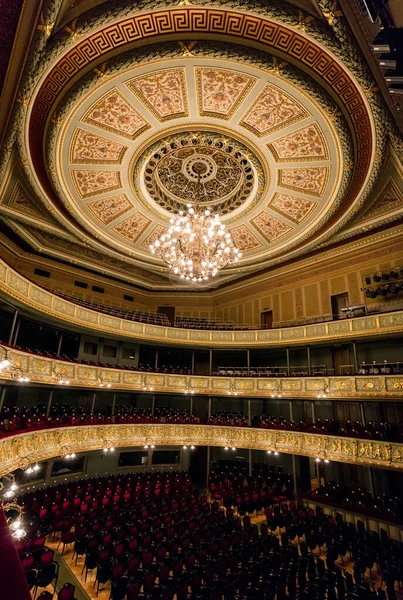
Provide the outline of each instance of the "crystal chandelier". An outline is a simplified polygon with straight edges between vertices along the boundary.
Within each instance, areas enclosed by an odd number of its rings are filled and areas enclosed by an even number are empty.
[[[150,246],[150,251],[161,258],[177,276],[188,281],[201,282],[217,275],[218,271],[233,262],[237,262],[242,255],[235,246],[231,235],[226,229],[225,225],[220,222],[219,214],[212,214],[209,209],[203,209],[200,205],[200,176],[206,167],[204,163],[200,162],[193,165],[193,169],[198,175],[198,203],[194,206],[187,204],[187,212],[179,211],[179,215],[170,219],[170,229]]]

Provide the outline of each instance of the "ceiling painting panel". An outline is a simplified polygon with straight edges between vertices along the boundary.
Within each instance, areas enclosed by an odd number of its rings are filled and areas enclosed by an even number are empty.
[[[188,113],[185,73],[184,69],[178,68],[159,71],[153,71],[145,75],[141,75],[125,83],[127,86],[158,120],[163,121],[169,120],[173,118],[186,117]]]
[[[80,170],[71,170],[71,176],[79,197],[82,199],[97,195],[106,193],[121,188],[120,172],[116,171],[86,170],[82,169]]]
[[[311,124],[291,133],[279,138],[268,145],[268,147],[277,162],[311,161],[324,160],[329,160],[329,153],[325,137],[317,122]]]
[[[72,164],[81,164],[79,163],[90,164],[92,163],[97,164],[120,164],[128,147],[116,141],[110,140],[93,132],[78,128],[73,137],[71,147],[71,155],[70,160]]]
[[[306,167],[284,168],[279,170],[278,184],[280,187],[299,192],[308,194],[322,199],[328,183],[330,172],[330,167],[326,166],[313,166],[311,167]]]
[[[236,246],[242,253],[255,251],[263,248],[263,246],[246,225],[241,225],[241,226],[232,228],[230,231],[234,240]]]
[[[268,243],[272,243],[290,233],[293,229],[292,227],[284,222],[277,219],[268,213],[264,211],[262,211],[251,221],[260,233],[268,242]]]
[[[309,111],[288,94],[273,84],[266,84],[264,88],[241,121],[241,125],[254,133],[260,137],[266,136],[295,123],[309,116]]]
[[[257,80],[255,77],[239,71],[225,69],[204,67],[196,69],[196,85],[199,115],[228,119],[233,115],[246,97]]]
[[[86,204],[86,207],[93,215],[97,219],[104,225],[108,225],[134,207],[133,206],[125,194],[118,195],[100,199]]]
[[[279,193],[275,193],[275,194],[269,205],[270,208],[281,215],[289,219],[298,225],[307,219],[317,205],[317,203],[311,200],[292,196],[287,194]]]
[[[93,104],[82,119],[84,123],[87,123],[108,131],[133,140],[151,127],[145,119],[116,88],[109,91]]]
[[[141,213],[138,212],[133,215],[127,219],[116,225],[113,229],[118,235],[123,237],[131,243],[135,243],[144,232],[149,225],[151,224],[151,220]]]

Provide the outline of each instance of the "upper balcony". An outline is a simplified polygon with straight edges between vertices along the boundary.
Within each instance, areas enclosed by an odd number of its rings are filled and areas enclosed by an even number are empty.
[[[212,348],[216,347],[233,348],[289,346],[316,342],[358,340],[378,336],[385,336],[403,332],[403,311],[292,327],[258,330],[203,330],[179,328],[139,322],[110,315],[87,308],[62,298],[30,281],[9,266],[4,261],[0,261],[0,294],[14,304],[23,308],[25,311],[72,330],[89,331],[114,337],[160,344]]]

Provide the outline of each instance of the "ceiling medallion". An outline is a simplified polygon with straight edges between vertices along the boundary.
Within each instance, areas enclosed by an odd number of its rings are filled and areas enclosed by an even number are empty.
[[[225,215],[244,205],[247,201],[252,199],[256,180],[256,171],[246,154],[247,150],[242,144],[220,134],[211,132],[194,134],[189,132],[172,136],[155,147],[144,167],[143,180],[146,191],[155,203],[171,213],[177,213],[185,208],[187,203],[196,202],[203,206],[213,206],[221,215]],[[203,169],[194,169],[195,165],[203,166]]]
[[[229,263],[237,262],[242,255],[235,246],[231,235],[220,221],[218,213],[212,213],[210,209],[202,207],[206,200],[206,196],[203,192],[203,184],[211,175],[214,170],[214,163],[210,162],[209,157],[202,155],[198,159],[198,154],[193,152],[187,156],[183,166],[189,174],[189,180],[195,180],[195,207],[190,202],[186,206],[187,211],[180,210],[178,215],[170,220],[170,229],[150,246],[151,252],[161,258],[170,268],[175,275],[188,281],[201,282],[217,275],[219,269],[226,267]]]

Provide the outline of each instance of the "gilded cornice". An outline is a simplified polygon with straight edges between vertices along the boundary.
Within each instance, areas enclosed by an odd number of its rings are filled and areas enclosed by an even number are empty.
[[[371,466],[399,470],[403,470],[403,444],[346,438],[295,432],[236,427],[226,427],[199,425],[146,424],[120,425],[96,425],[80,427],[68,427],[43,430],[15,435],[0,439],[0,477],[18,468],[25,468],[33,463],[65,455],[69,452],[85,452],[102,449],[106,446],[121,447],[142,447],[146,444],[177,446],[189,445],[222,447],[229,446],[248,449],[277,451],[280,453],[293,454],[364,466]]]
[[[86,308],[66,300],[42,288],[21,275],[0,259],[0,294],[12,301],[44,317],[49,317],[63,323],[65,327],[77,327],[121,338],[142,341],[183,346],[226,347],[286,347],[295,344],[354,339],[362,339],[369,336],[384,335],[403,332],[403,311],[315,324],[279,329],[236,331],[215,331],[186,329],[153,325],[118,318]]]

